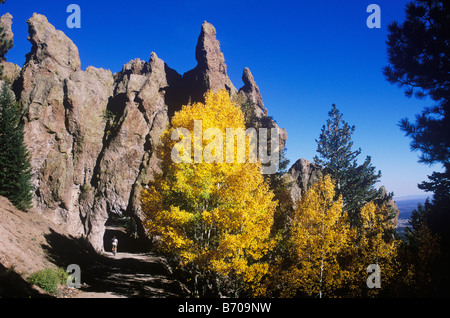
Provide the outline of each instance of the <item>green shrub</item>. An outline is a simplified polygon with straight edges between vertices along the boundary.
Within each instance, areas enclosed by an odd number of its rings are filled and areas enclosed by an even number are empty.
[[[106,109],[103,113],[103,119],[107,122],[111,122],[109,121],[113,122],[115,121],[115,117],[116,117],[114,113],[110,110]]]
[[[57,293],[59,284],[65,284],[69,275],[64,269],[60,268],[55,269],[51,268],[46,268],[34,273],[29,276],[28,281],[32,284],[38,286],[50,294],[54,295]]]

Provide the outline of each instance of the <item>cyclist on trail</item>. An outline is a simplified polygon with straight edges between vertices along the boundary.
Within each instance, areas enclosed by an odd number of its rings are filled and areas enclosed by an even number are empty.
[[[116,236],[114,236],[112,242],[112,249],[114,256],[117,252],[118,238],[117,240]]]

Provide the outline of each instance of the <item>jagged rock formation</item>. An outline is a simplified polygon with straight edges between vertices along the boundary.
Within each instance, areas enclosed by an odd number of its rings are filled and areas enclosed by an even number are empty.
[[[57,222],[67,224],[69,231],[75,235],[85,234],[89,217],[80,200],[94,175],[94,169],[103,146],[103,137],[106,124],[102,117],[113,91],[113,78],[110,71],[89,67],[84,71],[80,70],[81,65],[77,48],[69,38],[49,24],[45,16],[34,14],[29,21],[29,39],[32,44],[31,52],[27,56],[19,78],[14,86],[18,98],[25,110],[25,141],[32,156],[33,184],[35,189],[33,205]]]
[[[135,218],[139,233],[144,236],[145,232],[141,224],[140,194],[142,187],[150,181],[158,167],[154,150],[171,116],[187,102],[202,101],[204,93],[208,90],[227,89],[232,97],[240,94],[243,98],[253,100],[258,117],[269,119],[277,128],[276,122],[270,119],[262,101],[261,95],[250,71],[246,68],[243,75],[244,86],[238,91],[228,78],[227,69],[215,29],[211,24],[203,22],[195,53],[198,64],[194,69],[181,75],[167,66],[154,52],[148,62],[136,59],[125,64],[120,72],[113,74],[108,70],[90,66],[82,70],[77,46],[61,31],[57,30],[50,24],[45,16],[36,13],[28,20],[29,37],[32,47],[22,68],[16,67],[16,74],[9,76],[15,93],[24,110],[25,140],[31,154],[34,192],[33,206],[57,223],[64,225],[71,234],[86,236],[94,248],[99,251],[103,249],[103,236],[107,219],[112,214],[127,214]],[[279,143],[284,147],[287,136],[283,128]],[[12,24],[6,24],[6,28],[10,29]],[[6,22],[12,19],[6,16]]]
[[[396,227],[398,226],[399,216],[400,211],[395,201],[394,201],[392,197],[387,203],[394,213],[394,217],[392,220],[393,225]],[[384,185],[380,187],[381,192],[381,196],[384,197],[388,196],[388,193]]]
[[[313,184],[323,177],[322,168],[314,163],[310,162],[303,157],[295,162],[287,172],[283,176],[286,180],[291,186],[290,195],[295,208],[296,204],[301,198],[303,193],[307,191]],[[395,201],[391,198],[387,203],[395,214],[395,216],[392,220],[395,227],[398,225],[399,210]],[[381,193],[381,197],[387,197],[388,193],[383,185],[380,187]]]
[[[242,78],[244,85],[243,87],[239,89],[238,93],[235,95],[237,100],[241,100],[241,102],[249,102],[253,106],[254,116],[258,119],[254,122],[252,122],[252,127],[254,124],[254,128],[279,128],[279,140],[280,142],[278,152],[279,154],[286,145],[287,137],[287,133],[285,129],[281,129],[277,124],[272,118],[273,117],[268,116],[268,112],[264,105],[260,91],[250,70],[245,66],[243,73]]]
[[[244,83],[243,87],[239,89],[239,94],[250,101],[258,107],[255,109],[257,117],[267,116],[268,112],[263,103],[259,88],[256,84],[252,74],[248,68],[246,67],[243,72],[242,79]]]
[[[310,162],[302,157],[294,163],[286,173],[284,177],[288,183],[292,184],[291,191],[291,198],[295,208],[296,203],[301,199],[302,193],[307,191],[312,185],[322,177],[322,169],[315,164]]]
[[[12,26],[12,20],[13,18],[11,14],[9,13],[5,13],[4,15],[0,17],[0,24],[3,28],[3,35],[4,35],[6,40],[13,40],[13,34],[11,26]]]
[[[1,79],[9,83],[13,83],[17,78],[20,72],[20,67],[13,63],[7,62],[4,56],[0,56],[0,67],[3,74]],[[13,18],[11,14],[7,13],[0,17],[0,25],[3,29],[4,40],[9,41],[13,41],[13,33],[11,28],[12,24],[12,20]]]
[[[220,49],[220,44],[216,37],[216,30],[214,26],[205,21],[202,25],[196,48],[195,55],[197,65],[194,69],[187,72],[183,75],[183,80],[184,92],[189,100],[193,102],[199,101],[203,101],[203,95],[209,90],[227,89],[233,96],[237,91],[228,76],[224,56]]]

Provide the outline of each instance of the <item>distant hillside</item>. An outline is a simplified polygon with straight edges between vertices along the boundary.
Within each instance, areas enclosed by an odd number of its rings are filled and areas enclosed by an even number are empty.
[[[423,204],[429,196],[431,200],[431,195],[425,194],[427,195],[419,195],[399,197],[395,198],[395,201],[400,211],[399,216],[399,220],[397,228],[398,233],[401,234],[409,224],[408,221],[411,216],[413,210],[416,209],[419,203]]]

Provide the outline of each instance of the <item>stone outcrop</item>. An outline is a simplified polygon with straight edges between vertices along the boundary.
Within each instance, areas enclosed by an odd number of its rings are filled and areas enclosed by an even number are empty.
[[[287,183],[291,185],[290,194],[295,209],[297,203],[302,197],[303,193],[307,191],[313,184],[323,177],[322,168],[315,164],[303,158],[301,158],[295,162],[287,172],[283,176]],[[395,228],[398,224],[399,210],[395,201],[392,198],[387,201],[387,205],[391,208],[394,214],[392,221]],[[388,193],[383,185],[380,188],[380,197],[384,198],[388,197]]]
[[[239,94],[257,106],[255,109],[256,117],[260,118],[263,116],[267,116],[268,112],[264,105],[261,94],[259,88],[256,84],[252,74],[249,69],[250,68],[245,67],[243,72],[242,79],[244,83],[243,87],[239,89]]]
[[[108,127],[104,142],[104,148],[99,158],[99,162],[95,172],[95,177],[91,185],[95,190],[93,206],[88,207],[96,221],[89,225],[89,238],[91,242],[103,237],[104,225],[108,217],[108,213],[115,213],[120,215],[129,212],[140,220],[140,208],[139,199],[142,185],[148,183],[156,166],[157,160],[153,151],[159,141],[159,138],[169,121],[168,112],[168,106],[165,102],[163,89],[169,85],[170,81],[167,77],[165,63],[153,52],[148,63],[138,60],[128,63],[116,77],[116,84],[112,101],[109,106],[114,117]]]
[[[310,162],[302,157],[294,163],[286,173],[284,176],[287,182],[291,184],[291,198],[295,208],[296,203],[301,199],[302,193],[307,191],[312,185],[322,177],[322,169],[315,164]]]
[[[11,14],[9,13],[5,13],[4,15],[0,17],[0,25],[3,29],[3,34],[6,40],[13,40],[13,37],[14,35],[12,31],[12,20],[13,18]]]
[[[279,128],[279,149],[277,149],[278,153],[281,153],[282,149],[286,146],[287,137],[287,133],[284,128],[280,128],[276,122],[271,118],[273,117],[268,116],[268,112],[264,105],[260,91],[249,68],[245,67],[243,73],[242,78],[244,86],[240,88],[237,94],[237,99],[244,102],[249,102],[254,108],[254,114],[258,120],[254,124],[256,128]]]
[[[187,99],[192,102],[203,101],[204,94],[209,90],[216,91],[220,89],[227,89],[231,95],[235,95],[237,90],[227,75],[227,66],[225,62],[224,56],[220,49],[220,43],[216,37],[216,30],[213,25],[205,21],[202,25],[196,48],[195,55],[197,66],[183,75],[183,89]]]
[[[398,222],[399,216],[400,211],[396,203],[393,199],[394,198],[390,198],[387,202],[387,205],[390,207],[394,214],[394,216],[391,220],[395,228],[396,227],[398,226]],[[382,197],[386,197],[389,195],[385,187],[383,186],[380,187],[381,195]]]
[[[102,141],[105,129],[105,122],[103,116],[112,93],[113,85],[113,78],[110,71],[89,67],[84,71],[80,70],[81,65],[77,48],[70,39],[65,36],[63,32],[56,30],[47,20],[45,16],[35,14],[29,20],[29,39],[32,44],[31,52],[26,56],[26,60],[16,84],[14,86],[18,99],[24,108],[25,140],[31,154],[32,161],[34,194],[33,205],[56,222],[66,224],[69,231],[75,235],[86,234],[85,222],[88,217],[80,205],[80,199],[86,190],[93,176],[95,166],[103,145]]]
[[[0,56],[0,66],[2,73],[0,80],[3,80],[9,83],[13,83],[18,77],[20,73],[20,68],[18,65],[6,61],[5,57]],[[3,30],[3,35],[5,38],[5,40],[13,41],[12,23],[13,18],[11,14],[7,13],[0,17],[0,26]]]
[[[139,235],[144,235],[145,231],[141,223],[143,219],[140,203],[140,191],[153,177],[158,168],[158,162],[154,150],[172,115],[188,102],[202,101],[204,93],[208,90],[227,89],[233,98],[239,94],[251,99],[259,111],[259,116],[277,125],[267,114],[259,90],[249,70],[245,68],[243,77],[244,87],[238,91],[227,75],[227,68],[214,27],[205,21],[202,26],[195,53],[198,65],[193,69],[181,75],[166,65],[156,54],[152,52],[149,62],[136,59],[125,64],[120,72],[113,74],[108,70],[90,66],[82,71],[78,49],[66,35],[52,26],[45,16],[36,13],[28,20],[29,37],[32,47],[22,68],[18,68],[16,76],[12,79],[14,91],[24,110],[25,140],[32,158],[33,183],[34,189],[33,206],[45,216],[66,227],[70,234],[85,236],[96,250],[102,251],[105,223],[112,214],[132,216],[137,222]],[[287,136],[283,129],[280,140],[284,146]]]

